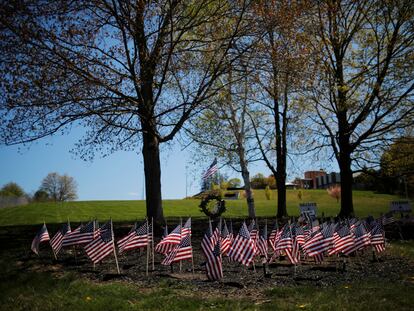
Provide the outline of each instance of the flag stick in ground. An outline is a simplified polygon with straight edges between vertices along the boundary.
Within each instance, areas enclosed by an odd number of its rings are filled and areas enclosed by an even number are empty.
[[[151,241],[152,247],[151,245],[152,251],[152,268],[153,272],[155,270],[154,259],[154,227],[153,216],[151,219]]]
[[[291,224],[291,220],[289,218],[288,223],[289,229],[290,231],[290,235],[293,242],[294,238],[292,234]],[[297,271],[297,266],[296,261],[295,259],[294,268],[294,275],[296,275]],[[292,255],[295,256],[295,254]],[[293,243],[295,243],[294,241]]]
[[[112,237],[113,251],[114,255],[117,268],[118,275],[119,273],[120,275],[119,263],[118,265],[118,260],[115,247],[114,236],[113,227],[112,218],[111,220],[111,233]]]
[[[194,264],[193,255],[193,251],[192,253],[191,260],[192,268],[192,272],[194,275]],[[190,244],[192,247],[192,242],[191,235],[190,233]]]
[[[146,220],[147,228],[147,243],[146,260],[146,276],[148,276],[149,264],[149,256],[150,246],[148,242],[148,238],[149,232],[148,227],[149,229],[148,224],[148,219]]]
[[[182,230],[182,219],[180,216],[180,229],[181,227],[180,231],[181,229],[180,234],[180,242],[181,244],[182,234],[181,236]],[[179,264],[179,268],[181,274],[182,271],[182,262],[180,259]]]

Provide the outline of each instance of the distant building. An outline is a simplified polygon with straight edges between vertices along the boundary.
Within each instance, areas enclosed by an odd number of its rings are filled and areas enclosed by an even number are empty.
[[[335,172],[327,173],[322,170],[317,171],[306,171],[304,174],[304,178],[299,180],[298,187],[306,189],[325,189],[330,187],[334,185],[340,184],[340,174]]]
[[[336,185],[340,184],[341,180],[340,177],[340,173],[332,172],[323,176],[318,176],[316,179],[316,188],[319,189],[325,189],[330,187]]]

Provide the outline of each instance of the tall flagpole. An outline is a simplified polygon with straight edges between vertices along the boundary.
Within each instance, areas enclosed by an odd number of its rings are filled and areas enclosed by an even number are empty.
[[[118,274],[120,274],[119,263],[118,265],[118,260],[115,247],[114,238],[113,226],[112,219],[110,220],[111,224],[111,233],[112,237],[113,251],[116,263],[117,269]]]

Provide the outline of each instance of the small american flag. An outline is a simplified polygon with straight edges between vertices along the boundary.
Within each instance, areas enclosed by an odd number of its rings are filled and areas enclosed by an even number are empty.
[[[71,231],[70,223],[68,222],[67,224],[63,224],[61,229],[57,231],[57,232],[52,238],[50,241],[51,246],[54,251],[55,255],[57,255],[60,251],[62,247],[63,240],[64,240],[66,235],[70,233]]]
[[[202,179],[205,180],[212,176],[214,174],[218,171],[217,161],[216,157],[210,166],[205,172],[203,175]]]
[[[386,213],[387,214],[381,216],[379,220],[380,220],[381,223],[382,221],[383,226],[393,223],[396,221],[394,217],[392,212],[390,212]]]
[[[181,225],[178,225],[174,230],[160,241],[155,248],[155,251],[162,254],[166,254],[170,252],[174,249],[174,247],[180,243],[181,239]]]
[[[45,224],[43,224],[43,225],[39,231],[38,231],[33,240],[31,245],[31,249],[35,254],[39,255],[39,247],[40,243],[45,242],[50,240],[50,237],[47,228]]]
[[[333,236],[335,231],[336,224],[330,224],[326,223],[322,225],[322,228],[319,234],[315,235],[313,239],[305,244],[304,247],[309,257],[313,257],[317,255],[322,254],[327,251],[333,246],[334,240]]]
[[[209,225],[206,232],[205,233],[201,242],[201,247],[204,254],[206,258],[207,258],[210,253],[212,249],[214,244],[213,241],[213,237],[212,226],[211,221],[209,221]]]
[[[219,280],[223,278],[222,260],[221,253],[221,245],[220,240],[218,240],[214,248],[210,252],[209,256],[207,256],[206,268],[207,276],[209,280]]]
[[[191,216],[186,222],[182,228],[181,235],[183,236],[190,235],[191,237]]]
[[[226,255],[231,245],[231,239],[230,234],[228,230],[226,222],[224,220],[224,225],[221,234],[220,244],[221,246],[221,251],[222,255]]]
[[[354,233],[354,243],[343,251],[346,255],[348,255],[355,251],[359,250],[371,244],[370,239],[370,232],[366,230],[365,226],[363,222],[359,222],[357,225],[357,223],[355,224]]]
[[[244,221],[237,236],[231,246],[228,254],[229,258],[235,261],[239,262],[244,265],[249,266],[252,261],[253,261],[255,253],[255,247],[253,242],[250,237],[250,234],[246,225]]]
[[[112,230],[112,220],[104,225],[100,229],[100,236],[94,240],[93,240],[85,246],[85,251],[87,255],[93,263],[98,263],[106,257],[112,252],[114,251],[114,246]]]
[[[169,253],[161,263],[163,265],[171,265],[172,263],[187,259],[192,259],[193,255],[192,254],[191,237],[188,235],[181,240],[180,244],[176,245],[173,250]]]
[[[120,252],[123,251],[135,249],[148,246],[150,242],[150,234],[149,229],[150,229],[147,221],[144,221],[140,226],[135,229],[128,240],[127,240],[122,249],[120,247]]]
[[[384,230],[383,226],[381,222],[375,222],[372,227],[371,231],[371,235],[370,240],[371,238],[371,244],[378,253],[379,253],[385,250],[385,245]]]
[[[96,225],[95,221],[90,221],[87,225],[83,226],[82,225],[80,226],[75,230],[67,234],[65,238],[62,243],[63,248],[64,247],[73,245],[84,244],[88,243],[94,239],[96,235],[95,229],[95,225]]]
[[[268,247],[267,228],[267,224],[265,224],[265,225],[256,244],[257,245],[258,253],[262,256],[264,256],[267,260],[268,254]]]
[[[135,231],[137,227],[137,223],[135,221],[135,223],[132,227],[128,234],[119,240],[117,242],[118,248],[120,253],[122,252],[125,246],[129,239],[135,235]]]
[[[275,251],[275,246],[280,238],[281,234],[282,234],[282,230],[279,230],[279,228],[277,220],[276,220],[275,224],[270,234],[269,239],[270,246],[272,247],[273,251]]]
[[[290,225],[286,224],[283,229],[280,238],[278,242],[275,246],[275,252],[285,252],[292,264],[294,264],[298,263],[298,259],[294,255],[292,252],[293,250],[294,243],[291,230]]]
[[[257,243],[259,236],[259,230],[258,226],[255,221],[256,220],[252,220],[250,224],[249,225],[248,229],[250,234],[250,237],[253,242],[255,249],[255,255],[257,255],[258,254]]]
[[[333,236],[334,237],[333,246],[328,252],[328,255],[331,255],[336,254],[341,252],[345,249],[353,245],[354,243],[354,239],[349,228],[347,224],[343,224],[342,226],[338,226],[336,231]]]

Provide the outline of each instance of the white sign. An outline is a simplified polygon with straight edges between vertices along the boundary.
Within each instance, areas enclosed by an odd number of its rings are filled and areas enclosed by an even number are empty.
[[[305,203],[300,203],[299,206],[301,215],[305,216],[305,214],[306,214],[313,217],[314,218],[316,218],[317,214],[316,213],[317,204],[313,202],[309,202]]]
[[[407,213],[411,212],[411,205],[409,201],[392,201],[390,204],[390,211],[393,212]]]

